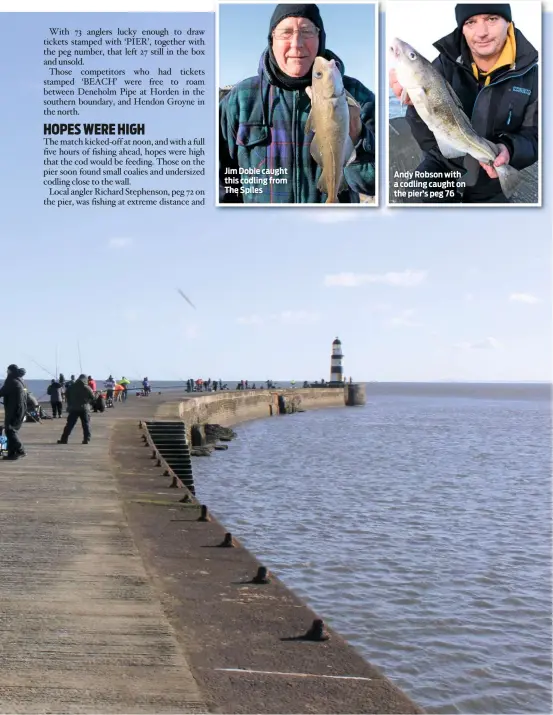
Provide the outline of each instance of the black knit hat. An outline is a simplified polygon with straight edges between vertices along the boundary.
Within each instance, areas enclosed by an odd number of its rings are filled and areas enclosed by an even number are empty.
[[[486,14],[493,15],[498,15],[502,17],[508,22],[512,22],[512,17],[510,4],[506,3],[500,4],[493,3],[471,4],[460,4],[456,5],[455,10],[457,25],[461,29],[466,21],[470,18],[476,15]]]
[[[319,43],[318,54],[321,56],[325,49],[325,45],[326,37],[323,23],[318,6],[312,3],[306,4],[281,4],[277,5],[271,17],[268,38],[270,47],[272,43],[272,34],[277,25],[284,19],[288,17],[301,17],[310,20],[319,30]]]

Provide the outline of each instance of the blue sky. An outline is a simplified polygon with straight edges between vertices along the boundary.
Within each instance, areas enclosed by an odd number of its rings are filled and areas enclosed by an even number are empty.
[[[5,76],[7,102],[2,115],[2,297],[0,366],[16,362],[26,367],[30,378],[48,378],[30,358],[53,370],[57,347],[60,367],[66,374],[79,370],[78,341],[85,371],[101,379],[110,372],[170,380],[198,376],[227,379],[318,379],[329,376],[331,342],[337,334],[343,341],[345,373],[361,380],[543,380],[551,378],[551,208],[535,209],[325,209],[214,208],[214,177],[207,176],[208,206],[194,210],[150,208],[44,209],[42,171],[41,40],[48,25],[40,14],[5,14],[2,65],[11,69]],[[117,121],[145,121],[155,137],[206,132],[209,138],[208,162],[213,165],[214,104],[212,99],[195,117],[180,110],[117,113]],[[129,16],[80,14],[77,23],[106,28],[129,23]],[[544,198],[551,195],[551,145],[546,136]],[[196,14],[193,19],[214,33],[214,15]],[[133,22],[156,27],[161,16],[137,15]],[[551,44],[552,26],[550,14],[545,19],[544,48]],[[545,117],[551,117],[551,91],[545,81]],[[97,112],[82,118],[108,122],[115,115]],[[179,286],[194,301],[195,311],[176,293]],[[205,65],[214,84],[214,57]],[[164,25],[172,22],[170,15],[162,15]],[[173,20],[187,26],[182,15]],[[58,16],[57,23],[72,20]]]
[[[219,4],[219,20],[220,24],[219,39],[220,54],[219,69],[221,86],[232,84],[257,73],[260,56],[267,45],[267,39],[270,19],[276,4],[259,3],[225,4]],[[373,5],[351,4],[346,3],[326,4],[321,3],[319,7],[327,35],[326,46],[341,58],[345,65],[346,74],[357,79],[370,89],[374,89],[375,67],[375,10]]]

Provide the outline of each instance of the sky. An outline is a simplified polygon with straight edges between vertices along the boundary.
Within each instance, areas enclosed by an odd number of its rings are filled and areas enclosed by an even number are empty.
[[[270,18],[277,3],[221,3],[219,7],[219,58],[220,86],[230,85],[257,73],[260,56],[266,47]],[[341,58],[345,66],[346,74],[357,79],[370,89],[375,89],[375,18],[376,14],[374,5],[343,3],[319,3],[327,38],[325,46]]]
[[[410,44],[431,62],[439,55],[437,51],[432,44],[452,31],[456,28],[455,13],[456,2],[428,0],[399,0],[395,2],[388,2],[386,14],[386,46],[389,46],[389,41],[396,37]],[[541,37],[542,3],[537,0],[516,0],[510,3],[514,24],[541,53]],[[426,18],[426,22],[421,22],[422,17]]]
[[[43,207],[42,166],[41,39],[50,23],[41,14],[4,14],[4,41],[1,48],[8,102],[0,118],[4,142],[0,180],[3,306],[0,336],[0,366],[15,362],[27,368],[28,378],[45,379],[56,364],[66,375],[79,370],[79,347],[83,371],[102,379],[109,373],[172,380],[182,378],[306,380],[329,378],[331,345],[336,335],[342,339],[345,374],[356,380],[402,381],[461,380],[549,380],[551,376],[551,272],[552,208],[406,208],[400,209],[216,208],[213,176],[206,176],[207,206],[196,208],[51,209]],[[154,136],[205,133],[208,138],[207,161],[214,165],[215,102],[213,98],[195,115],[184,110],[117,113],[117,121],[145,121]],[[106,28],[129,23],[129,17],[107,14],[55,19]],[[544,142],[544,198],[551,196],[551,150],[547,136]],[[193,20],[214,34],[214,15],[194,14]],[[545,20],[544,47],[552,45],[553,25],[550,13]],[[544,81],[545,116],[551,116],[551,91]],[[132,24],[156,25],[161,19],[139,15]],[[191,18],[164,16],[161,22],[187,24]],[[94,121],[110,121],[114,114],[90,113]],[[203,61],[214,79],[215,56]],[[179,287],[192,299],[195,311],[178,294]]]

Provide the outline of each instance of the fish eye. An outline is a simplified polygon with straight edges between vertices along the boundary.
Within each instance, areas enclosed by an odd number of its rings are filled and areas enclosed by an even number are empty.
[[[318,71],[317,70],[314,74],[315,78],[319,79],[322,78],[322,72]]]
[[[415,52],[411,51],[408,56],[411,60],[415,60],[417,56]]]

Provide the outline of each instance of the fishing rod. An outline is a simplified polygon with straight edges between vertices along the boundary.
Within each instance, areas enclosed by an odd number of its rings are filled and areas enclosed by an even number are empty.
[[[25,357],[30,360],[38,367],[51,377],[56,378],[56,375],[55,375],[49,370],[45,367],[39,363],[33,358],[29,355],[25,354]]]
[[[79,361],[79,365],[80,373],[83,374],[82,371],[82,365],[81,354],[80,345],[79,341],[77,341],[78,355]]]

